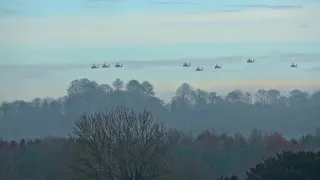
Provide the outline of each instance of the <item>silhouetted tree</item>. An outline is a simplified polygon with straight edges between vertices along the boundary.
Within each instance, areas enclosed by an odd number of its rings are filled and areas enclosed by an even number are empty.
[[[154,86],[150,83],[148,81],[144,81],[141,83],[142,93],[145,95],[150,96],[154,96],[155,94],[154,90]]]
[[[136,80],[131,80],[126,84],[125,89],[130,92],[138,93],[142,94],[142,88],[140,82]]]
[[[124,86],[124,82],[118,78],[112,83],[112,84],[115,90],[120,91],[118,90],[123,90]]]
[[[319,92],[315,92],[310,95],[308,93],[298,90],[294,90],[288,95],[281,94],[277,89],[262,89],[254,93],[243,92],[239,90],[230,91],[226,96],[219,95],[215,92],[194,88],[188,83],[183,83],[177,90],[171,102],[166,103],[159,98],[155,96],[155,91],[153,85],[147,81],[140,83],[136,80],[132,80],[126,83],[126,89],[124,90],[124,82],[117,78],[113,84],[100,84],[86,78],[82,78],[71,82],[67,90],[66,96],[60,97],[55,99],[51,98],[36,98],[31,101],[24,101],[18,100],[10,102],[2,103],[0,109],[0,136],[6,139],[32,138],[36,137],[53,135],[66,137],[71,131],[74,124],[74,119],[84,113],[93,113],[106,108],[112,108],[123,105],[138,110],[146,108],[150,109],[156,118],[164,119],[167,126],[171,128],[177,128],[180,130],[189,130],[190,128],[197,133],[208,127],[213,127],[220,132],[225,131],[229,133],[239,132],[244,133],[256,128],[264,132],[281,131],[285,136],[296,137],[302,134],[313,132],[315,127],[319,127],[320,107]]]
[[[149,111],[136,112],[127,108],[120,107],[113,110],[110,110],[105,113],[96,114],[89,116],[84,116],[76,122],[76,126],[72,138],[76,146],[74,160],[72,161],[75,172],[80,173],[82,177],[97,179],[113,179],[136,180],[146,180],[157,179],[163,176],[167,170],[166,160],[165,156],[168,148],[165,131],[163,126],[155,123]]]
[[[279,99],[281,94],[279,93],[281,92],[275,89],[270,89],[272,90],[268,90],[267,93],[268,104],[272,104],[273,105],[277,103]]]
[[[226,97],[227,100],[232,103],[236,103],[243,102],[244,98],[244,93],[242,91],[238,90],[234,90],[234,91],[228,93]]]
[[[192,88],[189,84],[185,83],[183,83],[176,91],[175,96],[172,100],[172,110],[175,111],[186,110],[189,106],[191,102],[192,92]]]
[[[196,107],[200,109],[206,108],[205,107],[208,103],[208,94],[207,92],[200,89],[198,89],[196,90],[191,92],[191,95]]]
[[[257,91],[256,96],[256,100],[257,98],[256,103],[263,105],[266,105],[267,103],[267,95],[266,97],[267,93],[264,89],[261,89]]]
[[[209,92],[208,95],[208,104],[211,105],[215,104],[220,101],[221,101],[221,97],[220,97],[214,92]]]
[[[89,79],[85,78],[79,80],[75,80],[71,82],[69,87],[67,91],[68,93],[68,95],[73,95],[79,93],[93,92],[97,90],[99,90],[99,84],[94,81],[90,81]]]
[[[243,99],[245,103],[249,104],[253,104],[252,103],[253,99],[252,101],[252,96],[249,92],[245,92]]]
[[[234,175],[230,176],[232,177],[225,177],[223,176],[217,179],[218,180],[238,180],[238,177]]]
[[[304,179],[313,180],[318,180],[320,177],[320,173],[319,169],[320,165],[320,152],[315,153],[310,151],[306,152],[301,151],[296,153],[289,151],[279,154],[275,157],[269,158],[258,164],[257,164],[255,168],[251,168],[247,173],[246,172],[247,176],[246,180],[259,180],[263,179],[284,180],[300,180]]]
[[[103,91],[108,92],[113,92],[113,89],[110,85],[106,84],[101,84],[100,87]]]
[[[292,91],[291,90],[289,98],[290,102],[290,105],[296,106],[300,106],[300,107],[307,104],[309,101],[309,94],[307,92],[303,92],[299,90],[296,89]]]
[[[320,91],[317,91],[311,95],[311,98],[313,105],[317,105],[319,108],[320,104]]]

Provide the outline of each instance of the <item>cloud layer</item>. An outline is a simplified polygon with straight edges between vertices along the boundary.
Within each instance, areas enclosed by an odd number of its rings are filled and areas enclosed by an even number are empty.
[[[238,5],[237,7],[253,8],[269,9],[299,9],[304,7],[300,5],[272,5],[256,4],[252,4],[250,5]]]
[[[200,66],[207,66],[211,67],[217,64],[232,65],[232,66],[241,64],[245,63],[248,57],[240,55],[235,55],[231,56],[227,56],[202,58],[196,57],[182,58],[178,58],[151,60],[111,60],[103,62],[94,61],[92,62],[89,58],[88,61],[93,63],[72,63],[68,62],[62,63],[53,63],[55,62],[47,63],[45,62],[41,63],[37,63],[23,62],[17,65],[9,63],[9,61],[0,63],[0,75],[6,71],[10,72],[23,70],[38,71],[42,70],[45,71],[52,70],[57,71],[75,70],[88,69],[92,64],[101,65],[104,63],[109,64],[113,67],[117,63],[123,63],[125,68],[132,69],[155,68],[162,68],[160,67],[169,68],[180,67],[184,62],[191,63],[193,67]],[[277,62],[281,64],[285,64],[290,65],[291,62],[300,63],[312,63],[320,66],[320,53],[307,53],[285,52],[274,52],[265,55],[255,56],[253,57],[260,66],[266,63],[271,62]]]
[[[76,17],[45,17],[23,18],[0,18],[0,46],[53,46],[72,45],[76,46],[87,45],[101,45],[132,44],[143,43],[147,44],[186,43],[206,43],[229,42],[289,42],[312,41],[320,41],[320,16],[319,5],[316,6],[302,8],[289,8],[285,10],[263,9],[255,9],[246,11],[224,12],[202,13],[183,14],[175,13],[160,13],[146,12],[108,15],[108,17],[94,17],[90,16]],[[308,24],[308,28],[300,28],[300,24]]]

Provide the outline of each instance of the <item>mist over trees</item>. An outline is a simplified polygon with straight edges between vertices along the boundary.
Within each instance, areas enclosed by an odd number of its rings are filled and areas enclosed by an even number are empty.
[[[260,131],[254,130],[248,138],[239,133],[229,135],[225,133],[219,134],[206,130],[194,137],[188,133],[165,128],[154,121],[149,111],[136,111],[121,107],[106,111],[82,116],[77,119],[74,130],[69,138],[46,138],[30,140],[10,141],[0,140],[0,179],[17,180],[68,180],[72,179],[109,180],[187,180],[211,180],[215,179],[224,180],[258,180],[263,179],[286,180],[300,180],[305,179],[316,180],[320,178],[319,166],[320,162],[320,136],[309,135],[289,140],[284,138],[279,131],[263,135]]]
[[[151,83],[132,80],[126,83],[117,78],[112,85],[98,83],[85,79],[71,81],[66,96],[57,99],[47,98],[43,99],[37,98],[30,102],[18,101],[1,103],[1,108],[0,145],[0,179],[17,180],[69,180],[73,178],[142,180],[146,179],[187,180],[207,180],[218,179],[223,180],[238,179],[255,180],[272,177],[277,180],[302,179],[318,180],[320,176],[319,172],[320,154],[313,151],[320,151],[320,127],[319,115],[320,103],[320,91],[311,94],[298,90],[292,90],[288,96],[283,96],[279,90],[260,90],[253,94],[239,90],[231,91],[224,97],[212,92],[196,89],[185,82],[178,88],[171,102],[165,103],[155,96],[154,88]],[[284,138],[283,134],[300,136],[294,139]],[[300,135],[300,134],[316,131],[316,135]],[[164,123],[166,129],[159,124]],[[266,135],[263,131],[270,131]]]
[[[150,110],[157,121],[163,121],[167,127],[185,131],[190,130],[196,134],[201,132],[205,129],[214,130],[220,133],[224,132],[233,133],[239,132],[247,135],[254,129],[258,129],[264,132],[281,131],[285,136],[292,137],[297,137],[302,134],[313,133],[316,127],[320,127],[320,90],[312,94],[297,89],[290,92],[288,96],[283,95],[279,90],[274,89],[266,90],[262,89],[253,94],[236,89],[230,92],[224,97],[221,96],[214,92],[209,92],[192,87],[188,83],[183,83],[177,90],[171,102],[167,103],[156,97],[153,85],[148,81],[140,82],[134,79],[126,83],[117,78],[111,85],[107,84],[101,84],[84,78],[72,81],[67,90],[67,95],[56,99],[50,98],[36,98],[30,102],[18,100],[11,102],[2,102],[0,109],[0,137],[7,139],[14,139],[18,140],[22,138],[27,139],[48,136],[62,136],[67,137],[75,123],[75,119],[84,113],[89,113],[98,112],[107,108],[113,108],[121,105],[138,110],[146,108]]]

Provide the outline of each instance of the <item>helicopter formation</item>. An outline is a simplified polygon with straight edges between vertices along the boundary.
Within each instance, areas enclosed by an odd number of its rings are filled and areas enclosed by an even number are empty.
[[[221,69],[222,67],[222,65],[219,65],[217,64],[213,67],[216,69]],[[186,61],[183,65],[183,67],[190,67],[191,65],[189,62],[187,65]],[[196,71],[203,71],[203,66],[202,68],[198,67],[197,66]]]
[[[189,63],[185,62],[182,66],[186,68],[189,67],[191,67],[191,63]],[[118,68],[124,67],[123,66],[123,64],[115,63],[117,64],[113,67]],[[222,69],[222,65],[220,65],[216,64],[214,67],[214,69]],[[250,63],[255,63],[255,60],[250,58],[245,62]],[[102,68],[110,68],[110,64],[106,65],[105,62],[102,66]],[[292,63],[290,67],[293,68],[297,68],[298,66],[297,64],[293,63]],[[91,67],[92,69],[96,69],[99,68],[99,65],[94,65],[94,63]],[[203,67],[201,68],[198,66],[196,69],[196,71],[203,71]]]
[[[97,65],[93,64],[91,67],[91,69],[98,69],[99,67],[99,65]],[[110,64],[108,64],[108,65],[104,63],[101,67],[104,68],[110,68]],[[123,64],[120,64],[118,63],[114,66],[117,68],[119,68],[123,66]]]
[[[222,65],[220,65],[216,64],[214,67],[214,69],[222,69]],[[256,61],[253,59],[249,58],[247,61],[247,63],[253,63]],[[189,67],[192,65],[189,63],[185,62],[183,65],[183,67]],[[298,65],[293,63],[291,64],[291,68],[295,68],[299,66]],[[198,67],[197,66],[196,71],[203,71],[203,68]]]

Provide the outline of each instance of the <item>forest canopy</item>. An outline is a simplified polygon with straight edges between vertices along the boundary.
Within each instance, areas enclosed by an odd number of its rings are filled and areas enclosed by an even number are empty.
[[[222,96],[214,92],[209,92],[193,87],[187,83],[181,84],[176,91],[174,96],[170,102],[166,103],[156,96],[154,86],[148,81],[139,82],[138,80],[132,80],[125,82],[117,78],[112,84],[100,84],[86,78],[73,80],[67,89],[67,95],[59,98],[36,98],[29,102],[18,100],[11,102],[2,102],[0,109],[0,137],[7,139],[31,138],[47,136],[67,136],[70,132],[74,124],[74,120],[79,116],[85,112],[89,113],[96,112],[102,109],[115,107],[122,105],[139,110],[147,108],[151,111],[156,119],[165,123],[166,126],[183,130],[191,130],[197,134],[207,128],[222,132],[234,133],[239,132],[247,134],[256,128],[265,132],[280,131],[287,137],[297,137],[303,134],[312,133],[316,127],[320,127],[320,123],[319,119],[320,115],[320,90],[311,94],[297,89],[293,90],[287,95],[282,94],[279,90],[273,89],[263,89],[259,90],[255,93],[244,92],[238,89],[229,92],[226,96]]]

